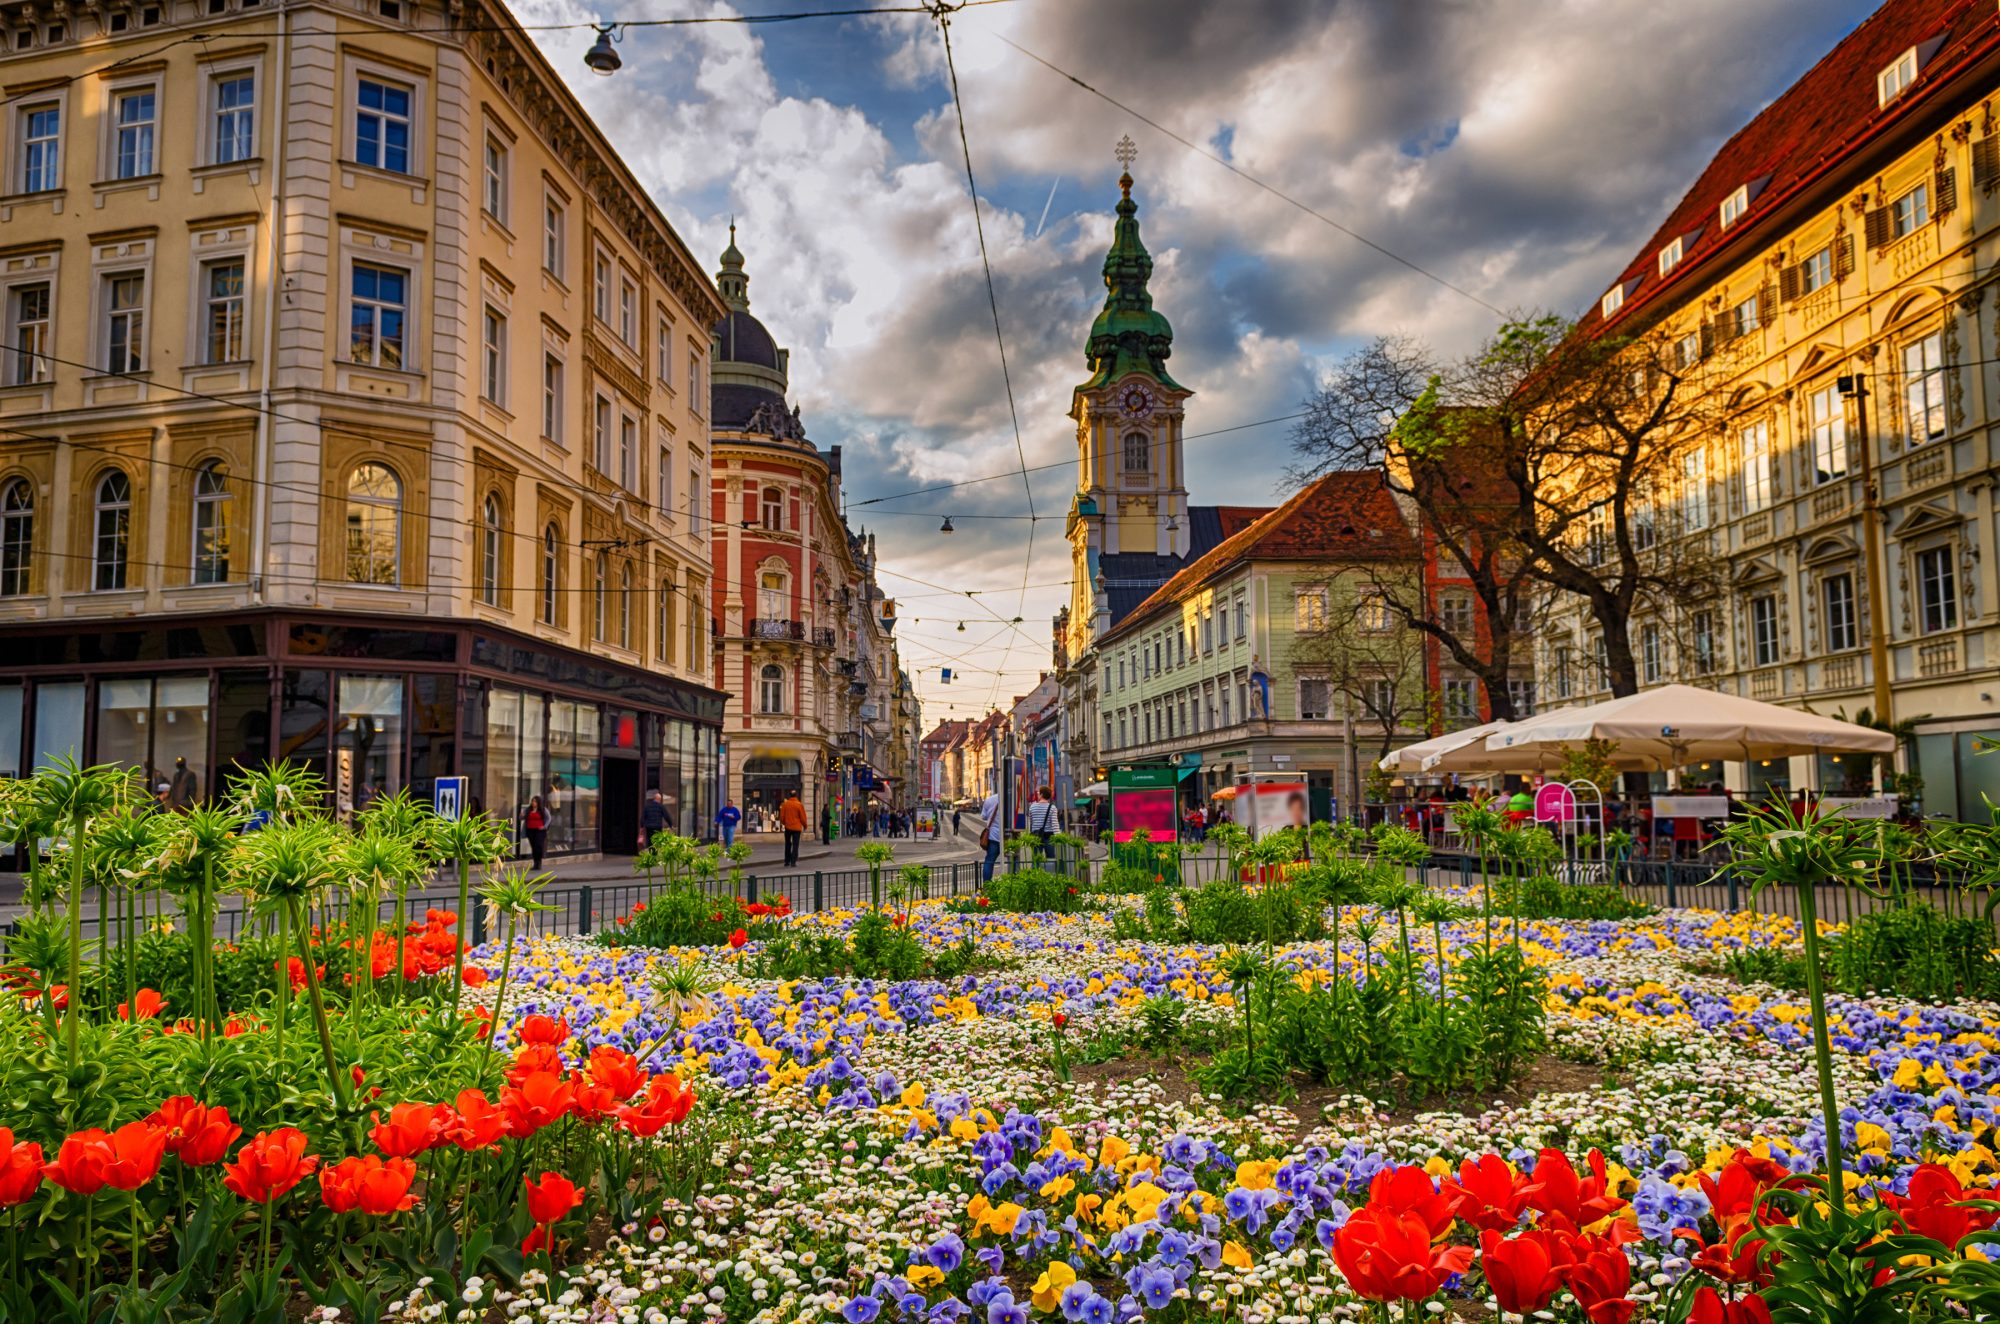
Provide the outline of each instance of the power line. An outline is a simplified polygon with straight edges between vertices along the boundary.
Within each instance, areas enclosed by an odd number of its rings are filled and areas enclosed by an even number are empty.
[[[1126,113],[1190,150],[1220,165],[1239,177],[1348,237],[1415,273],[1505,319],[1506,312],[1456,283],[1358,232],[1244,170],[1221,155],[1180,135],[1162,124],[1041,56],[996,33],[995,38],[1087,92]]]

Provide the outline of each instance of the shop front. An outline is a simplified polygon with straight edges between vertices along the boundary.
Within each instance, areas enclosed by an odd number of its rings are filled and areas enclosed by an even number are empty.
[[[343,819],[402,789],[429,804],[439,776],[466,776],[470,809],[492,812],[516,837],[528,801],[539,795],[549,822],[550,854],[630,853],[637,848],[639,810],[647,790],[658,789],[678,830],[697,836],[714,815],[721,693],[477,624],[449,622],[420,627],[361,618],[269,613],[105,628],[85,634],[44,627],[9,628],[0,673],[0,775],[17,776],[61,757],[139,768],[149,792],[180,808],[223,790],[231,771],[278,759],[304,763],[325,777],[331,810]]]

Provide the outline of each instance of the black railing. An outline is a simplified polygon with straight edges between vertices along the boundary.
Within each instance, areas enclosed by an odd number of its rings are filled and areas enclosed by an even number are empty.
[[[795,620],[767,618],[751,618],[745,624],[745,637],[758,639],[802,641],[805,637],[805,628],[802,622]]]

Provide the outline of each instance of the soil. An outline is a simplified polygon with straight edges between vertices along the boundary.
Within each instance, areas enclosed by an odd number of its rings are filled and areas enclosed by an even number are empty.
[[[1445,1096],[1399,1101],[1392,1106],[1379,1104],[1373,1116],[1389,1126],[1414,1122],[1421,1114],[1444,1112],[1476,1117],[1496,1107],[1517,1107],[1542,1095],[1594,1090],[1605,1086],[1603,1068],[1546,1055],[1536,1059],[1521,1079],[1508,1089],[1474,1095]],[[1108,1085],[1148,1080],[1167,1102],[1192,1103],[1206,1093],[1188,1074],[1187,1067],[1197,1063],[1140,1052],[1104,1062],[1077,1064],[1072,1068],[1072,1080]],[[1323,1109],[1345,1095],[1360,1092],[1347,1087],[1323,1085],[1300,1074],[1292,1078],[1292,1097],[1281,1105],[1297,1119],[1294,1139],[1320,1123]]]

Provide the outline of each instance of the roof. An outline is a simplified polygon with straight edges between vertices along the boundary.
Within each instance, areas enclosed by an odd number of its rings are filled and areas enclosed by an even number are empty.
[[[718,346],[717,361],[740,363],[774,369],[779,367],[775,340],[761,322],[746,309],[735,309],[714,324],[714,333]]]
[[[1607,322],[1598,303],[1585,312],[1578,325],[1590,333],[1625,321],[1669,290],[1701,288],[1694,271],[1757,230],[1789,201],[1805,193],[1892,126],[1908,122],[1936,98],[1973,59],[1990,51],[2000,37],[2000,9],[1990,0],[1889,0],[1716,152],[1703,173],[1610,288],[1625,287],[1624,305]],[[1886,106],[1878,104],[1877,75],[1915,46],[1920,65],[1916,82]],[[1748,211],[1725,231],[1720,228],[1720,205],[1741,186],[1750,192]],[[1664,278],[1658,271],[1658,254],[1678,237],[1685,245],[1682,259]]]
[[[1120,177],[1121,198],[1117,205],[1113,240],[1102,268],[1107,293],[1105,305],[1093,322],[1086,345],[1086,361],[1093,375],[1079,390],[1101,387],[1135,373],[1149,377],[1171,390],[1184,390],[1166,371],[1166,360],[1171,355],[1172,329],[1166,317],[1155,309],[1147,286],[1155,265],[1140,236],[1136,205],[1131,196],[1133,181],[1128,171]]]
[[[1213,506],[1193,506],[1188,509],[1189,551],[1184,557],[1140,552],[1100,554],[1097,571],[1102,574],[1113,628],[1190,563],[1270,511],[1271,507]]]
[[[1257,519],[1189,563],[1130,613],[1126,619],[1134,622],[1156,608],[1182,598],[1226,568],[1243,560],[1354,562],[1384,562],[1418,558],[1418,545],[1382,474],[1375,469],[1334,471],[1307,485],[1285,503]],[[1121,622],[1114,624],[1105,638],[1118,634]]]

